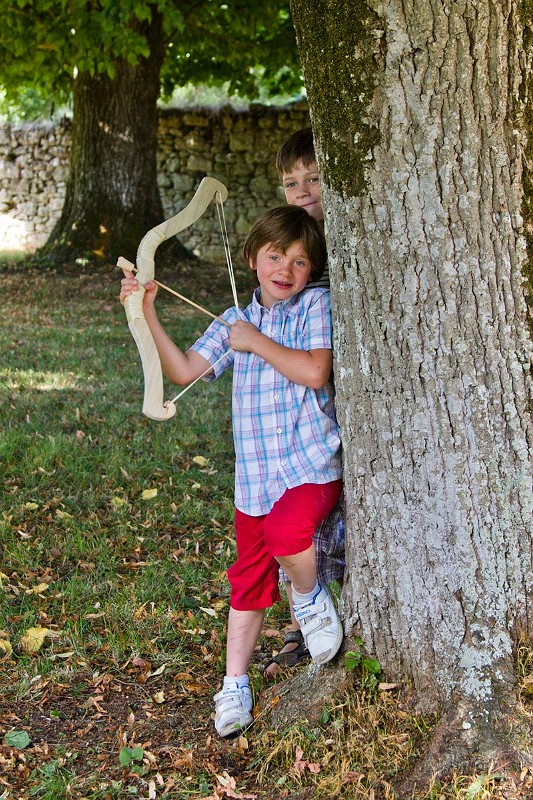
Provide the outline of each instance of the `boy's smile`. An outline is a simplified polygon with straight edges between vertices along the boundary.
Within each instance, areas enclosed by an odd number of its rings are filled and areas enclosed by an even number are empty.
[[[324,217],[321,200],[319,172],[315,161],[305,167],[301,160],[296,162],[288,174],[283,174],[283,187],[286,199],[288,204],[298,206],[304,208],[308,214],[318,221],[322,221]]]
[[[300,241],[298,241],[293,243],[283,252],[269,243],[265,245],[258,250],[255,264],[250,263],[250,267],[256,271],[261,289],[261,305],[270,309],[275,302],[287,300],[294,296],[304,289],[311,274],[312,265]]]

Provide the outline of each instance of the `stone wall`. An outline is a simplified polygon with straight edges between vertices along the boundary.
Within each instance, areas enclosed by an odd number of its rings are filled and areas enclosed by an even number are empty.
[[[227,186],[229,193],[224,212],[233,257],[239,254],[244,237],[254,219],[264,210],[284,202],[274,162],[277,148],[292,132],[310,124],[305,103],[277,108],[253,105],[246,111],[237,111],[227,106],[221,109],[169,110],[161,111],[159,128],[158,179],[166,217],[172,216],[188,203],[204,175],[214,176]],[[65,118],[62,122],[0,127],[0,250],[34,250],[45,242],[61,212],[64,199],[69,155],[71,122]],[[224,259],[217,217],[208,212],[191,228],[180,236],[184,244],[204,259]]]

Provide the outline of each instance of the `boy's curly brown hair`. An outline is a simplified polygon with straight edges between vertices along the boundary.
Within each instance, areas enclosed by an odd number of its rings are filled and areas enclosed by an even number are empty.
[[[278,150],[276,158],[276,166],[280,178],[289,173],[297,162],[301,161],[306,168],[316,161],[314,142],[311,128],[307,128],[295,132],[282,144]]]
[[[295,242],[301,242],[311,265],[310,280],[315,281],[322,276],[327,260],[327,253],[324,235],[320,225],[302,207],[290,205],[273,208],[260,216],[253,225],[245,241],[243,248],[243,256],[247,263],[255,264],[258,251],[264,246],[268,244],[284,253]]]

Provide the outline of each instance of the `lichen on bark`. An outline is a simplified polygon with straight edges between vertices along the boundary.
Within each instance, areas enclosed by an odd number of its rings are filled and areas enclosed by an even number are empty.
[[[305,48],[300,50],[322,178],[323,182],[340,192],[353,196],[363,192],[366,184],[366,173],[373,148],[381,136],[371,109],[376,85],[379,81],[381,52],[381,31],[378,17],[364,0],[319,0],[306,0],[298,3],[294,15],[297,37],[306,41]],[[323,154],[335,152],[335,159],[330,159]],[[320,115],[313,115],[313,108],[320,108]]]
[[[346,630],[359,633],[392,679],[409,679],[419,708],[451,712],[443,721],[441,746],[448,749],[450,732],[460,731],[461,746],[450,761],[439,748],[438,760],[445,768],[472,754],[486,764],[492,752],[498,717],[508,723],[514,699],[513,643],[520,630],[532,629],[530,600],[533,551],[530,523],[533,500],[530,466],[533,427],[527,403],[531,388],[522,278],[525,259],[522,212],[525,105],[523,29],[512,0],[490,0],[486,3],[436,3],[370,0],[356,5],[320,3],[312,14],[309,0],[293,1],[298,11],[297,25],[323,184],[335,330],[337,411],[344,444],[347,550],[347,571],[342,597]],[[367,153],[350,146],[359,130],[377,134]],[[347,87],[355,87],[355,74],[363,90],[351,100]],[[375,45],[362,54],[362,41]],[[345,68],[351,56],[354,74]]]
[[[532,315],[533,307],[533,107],[531,102],[533,94],[533,72],[532,68],[533,52],[533,0],[522,0],[520,8],[520,15],[523,27],[523,35],[522,50],[525,61],[523,71],[523,79],[520,92],[521,106],[523,110],[526,136],[523,183],[523,207],[524,229],[527,246],[527,260],[524,269],[527,286],[527,297],[530,314],[530,328],[533,333],[533,319]]]

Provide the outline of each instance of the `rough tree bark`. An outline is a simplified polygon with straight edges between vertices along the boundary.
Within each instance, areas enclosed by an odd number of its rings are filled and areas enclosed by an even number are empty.
[[[513,646],[518,636],[533,634],[533,558],[531,462],[533,431],[529,409],[531,341],[527,332],[523,274],[526,257],[522,220],[527,56],[523,41],[528,6],[513,1],[371,0],[292,0],[291,6],[306,83],[322,181],[334,305],[337,403],[344,445],[347,516],[347,579],[342,600],[347,631],[358,632],[391,677],[409,680],[420,709],[444,713],[431,750],[417,777],[471,764],[486,766],[501,753],[514,698]]]
[[[160,72],[164,54],[160,14],[154,12],[150,23],[141,23],[149,44],[151,54],[133,66],[125,60],[117,60],[115,77],[80,72],[73,82],[73,99],[74,107],[70,169],[62,214],[53,230],[46,246],[59,260],[81,257],[114,259],[121,253],[129,253],[134,257],[139,241],[148,229],[162,221],[163,211],[157,184],[156,158],[157,148],[157,100],[160,89]]]

